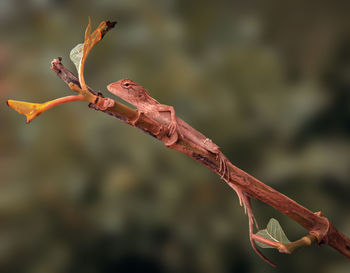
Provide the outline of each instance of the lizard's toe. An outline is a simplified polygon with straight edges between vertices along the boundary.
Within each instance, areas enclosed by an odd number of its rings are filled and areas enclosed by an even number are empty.
[[[219,164],[219,169],[218,171],[222,179],[225,179],[226,174],[227,175],[227,179],[229,179],[230,175],[229,174],[229,169],[227,165],[226,158],[222,156],[219,154],[218,153],[219,160],[220,166]]]
[[[174,134],[175,133],[177,128],[176,123],[171,122],[168,127],[169,131],[169,134],[170,136]]]

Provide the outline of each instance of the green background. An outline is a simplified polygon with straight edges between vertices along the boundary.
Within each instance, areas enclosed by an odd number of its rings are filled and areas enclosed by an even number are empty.
[[[234,164],[313,211],[322,211],[340,231],[350,236],[350,165],[350,44],[349,1],[184,1],[141,1],[137,0],[117,1],[0,0],[0,13],[0,272],[7,272],[229,272],[304,272],[341,273],[350,271],[350,261],[328,246],[303,248],[291,255],[279,254],[275,249],[262,251],[279,266],[274,269],[260,259],[249,246],[248,222],[234,192],[216,175],[180,153],[165,148],[162,143],[136,129],[100,112],[93,111],[81,102],[66,104],[48,111],[28,125],[24,123],[24,117],[5,106],[6,99],[42,102],[72,93],[49,67],[52,59],[61,55],[65,65],[74,71],[74,66],[69,60],[69,51],[81,41],[90,15],[94,26],[104,19],[119,22],[92,51],[86,65],[86,82],[94,89],[108,95],[105,85],[123,78],[129,78],[141,84],[160,102],[174,106],[179,116],[213,140]],[[302,227],[259,201],[253,201],[254,212],[262,228],[272,216],[278,219],[290,240],[296,240],[307,233]]]

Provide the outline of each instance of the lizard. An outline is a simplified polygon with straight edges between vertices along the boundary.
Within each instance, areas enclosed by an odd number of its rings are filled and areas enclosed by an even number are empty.
[[[130,79],[125,79],[112,83],[107,86],[108,91],[124,100],[137,108],[138,112],[138,116],[131,122],[133,126],[139,119],[141,114],[144,114],[148,117],[159,122],[164,125],[167,125],[168,134],[170,141],[163,141],[167,147],[177,142],[178,138],[185,138],[187,139],[201,148],[215,155],[220,163],[218,171],[222,179],[230,181],[230,173],[227,164],[228,160],[217,145],[208,138],[177,116],[173,107],[168,105],[161,104],[149,94],[145,88]],[[247,206],[244,201],[243,194],[239,187],[230,183],[237,194],[241,205],[243,203],[245,210]]]
[[[169,139],[161,138],[165,145],[169,147],[177,142],[179,138],[186,139],[203,149],[215,155],[219,163],[218,172],[221,176],[237,194],[239,199],[240,205],[244,207],[244,211],[248,214],[249,228],[249,233],[250,241],[254,251],[264,260],[270,264],[273,265],[257,248],[252,237],[254,222],[257,228],[258,228],[257,222],[254,216],[250,200],[252,198],[238,186],[232,183],[231,176],[228,166],[228,160],[217,145],[208,138],[177,116],[173,106],[161,104],[149,94],[145,88],[130,79],[122,79],[107,86],[108,91],[134,106],[137,108],[137,117],[130,122],[134,127],[142,114],[143,114],[165,126],[165,124]]]

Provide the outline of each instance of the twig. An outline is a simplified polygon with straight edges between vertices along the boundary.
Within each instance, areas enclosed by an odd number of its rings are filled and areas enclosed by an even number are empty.
[[[308,246],[309,246],[313,243],[316,242],[316,237],[310,234],[301,238],[301,239],[295,241],[290,243],[284,244],[276,241],[272,241],[256,234],[253,234],[252,237],[253,240],[260,242],[278,250],[279,252],[283,253],[290,254],[297,249],[301,247]]]
[[[328,218],[322,216],[321,212],[314,213],[299,204],[286,196],[263,183],[257,179],[238,168],[229,161],[228,166],[229,166],[231,179],[225,181],[231,186],[238,186],[251,197],[268,204],[277,210],[294,220],[306,229],[312,237],[306,238],[316,238],[316,243],[321,244],[327,244],[337,250],[350,260],[350,239],[336,229],[330,222]],[[168,148],[174,149],[185,154],[220,175],[219,170],[220,163],[214,155],[207,151],[199,148],[186,140],[182,139]],[[115,117],[131,125],[133,120],[137,117],[137,111],[130,108],[116,101],[113,106],[103,110],[93,104],[89,104],[90,107]],[[151,135],[160,139],[162,135],[162,125],[142,114],[140,118],[135,126]],[[68,84],[73,83],[79,86],[79,81],[61,62],[61,58],[53,60],[51,69],[54,70],[61,79]],[[293,247],[299,247],[308,243],[302,238],[303,242],[294,243]],[[97,94],[90,89],[93,94]]]

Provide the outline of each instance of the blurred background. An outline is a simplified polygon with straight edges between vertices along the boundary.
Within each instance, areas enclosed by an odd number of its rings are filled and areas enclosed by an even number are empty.
[[[65,65],[74,71],[74,66],[69,59],[69,50],[82,41],[89,14],[95,28],[101,20],[115,20],[119,22],[92,51],[87,62],[85,80],[94,89],[108,95],[105,85],[126,77],[141,84],[160,102],[174,106],[177,114],[214,141],[234,164],[313,211],[322,211],[340,231],[350,236],[350,94],[350,1],[280,1],[276,0],[256,1],[123,0],[118,1],[0,0],[0,7],[0,249],[0,272],[86,272],[301,272],[341,273],[350,271],[350,264],[347,259],[328,246],[303,248],[290,255],[279,254],[276,250],[263,250],[264,254],[279,265],[275,270],[263,261],[251,250],[248,234],[248,220],[233,191],[217,176],[196,162],[175,151],[167,149],[158,141],[138,130],[102,113],[89,109],[85,103],[71,103],[54,108],[27,125],[24,117],[4,105],[7,99],[41,102],[71,94],[70,89],[49,69],[51,59],[61,55]],[[265,227],[270,217],[278,218],[290,241],[307,234],[303,228],[259,201],[253,201],[253,207],[260,226]]]

